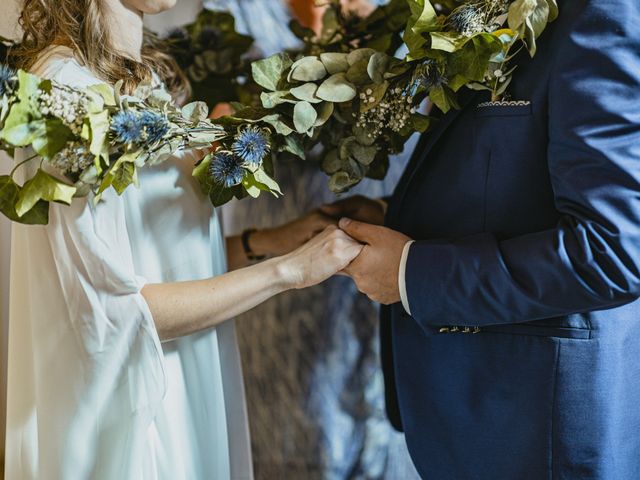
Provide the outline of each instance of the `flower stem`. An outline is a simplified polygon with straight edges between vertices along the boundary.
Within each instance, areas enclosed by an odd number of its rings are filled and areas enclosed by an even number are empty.
[[[13,177],[18,168],[30,161],[34,159],[39,155],[36,154],[20,162],[12,169],[10,173],[10,176],[13,180]]]

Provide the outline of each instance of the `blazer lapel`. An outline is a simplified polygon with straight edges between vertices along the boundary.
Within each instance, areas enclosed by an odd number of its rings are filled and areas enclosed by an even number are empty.
[[[440,117],[434,129],[426,131],[418,143],[410,161],[407,166],[404,173],[399,182],[392,197],[394,205],[399,206],[402,202],[409,186],[422,165],[447,129],[453,122],[482,92],[470,90],[465,90],[461,96],[460,100],[461,108],[452,110]],[[387,217],[387,224],[393,225],[398,216],[394,209],[390,208]]]

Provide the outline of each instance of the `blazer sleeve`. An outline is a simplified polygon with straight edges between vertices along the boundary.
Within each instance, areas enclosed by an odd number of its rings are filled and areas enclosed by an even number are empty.
[[[640,295],[640,28],[640,3],[634,0],[589,0],[559,45],[549,84],[549,128],[548,163],[557,209],[562,215],[555,228],[501,241],[489,233],[449,242],[416,242],[410,248],[406,269],[407,294],[412,316],[423,325],[486,325],[521,322],[615,307],[636,300]]]

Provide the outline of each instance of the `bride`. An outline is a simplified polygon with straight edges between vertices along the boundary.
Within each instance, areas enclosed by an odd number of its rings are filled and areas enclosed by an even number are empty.
[[[227,320],[286,290],[318,284],[347,266],[362,248],[317,213],[276,228],[222,239],[217,216],[190,176],[190,169],[203,153],[193,151],[140,172],[140,189],[130,189],[121,197],[109,190],[95,207],[90,199],[75,199],[70,207],[51,204],[49,225],[42,227],[14,225],[12,238],[6,479],[250,479],[252,475],[243,387],[233,324]],[[186,97],[186,84],[172,60],[143,44],[142,16],[172,7],[176,0],[25,0],[21,20],[25,36],[17,54],[23,68],[60,83],[78,87],[124,79],[127,93],[141,81],[162,81],[176,98]],[[248,267],[250,258],[266,255],[274,258]],[[260,323],[254,324],[255,334],[260,336]]]

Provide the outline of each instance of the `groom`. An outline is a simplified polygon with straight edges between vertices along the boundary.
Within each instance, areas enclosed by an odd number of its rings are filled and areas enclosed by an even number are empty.
[[[640,189],[640,2],[636,0],[561,0],[559,19],[543,34],[536,58],[521,61],[510,92],[514,102],[491,104],[484,95],[468,94],[460,110],[441,117],[436,128],[423,137],[389,203],[385,217],[381,203],[357,197],[324,208],[327,213],[344,217],[340,227],[367,246],[347,271],[364,294],[384,304],[381,323],[383,366],[386,378],[388,414],[393,424],[404,431],[413,460],[423,479],[445,480],[640,479]]]

